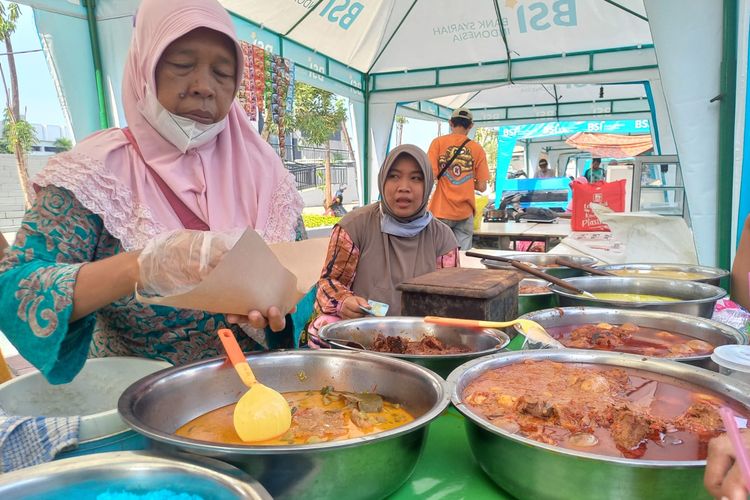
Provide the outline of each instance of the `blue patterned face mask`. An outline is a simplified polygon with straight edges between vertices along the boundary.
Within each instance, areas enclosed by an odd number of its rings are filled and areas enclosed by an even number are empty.
[[[433,219],[431,212],[427,211],[416,219],[406,222],[401,222],[388,214],[383,213],[381,208],[381,231],[387,234],[400,237],[413,237],[419,234]],[[382,208],[382,200],[381,205]]]
[[[218,135],[226,127],[226,117],[218,122],[210,124],[205,124],[171,113],[159,102],[157,97],[147,88],[144,99],[138,103],[138,109],[151,126],[166,140],[173,144],[177,149],[184,153],[190,149],[199,147],[207,143]]]

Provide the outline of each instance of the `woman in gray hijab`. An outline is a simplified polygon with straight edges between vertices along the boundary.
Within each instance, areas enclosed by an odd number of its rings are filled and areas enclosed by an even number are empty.
[[[458,243],[449,227],[433,217],[427,207],[434,176],[425,151],[414,145],[401,145],[390,152],[380,170],[378,178],[381,200],[349,213],[334,227],[329,244],[328,255],[319,280],[315,308],[325,316],[335,316],[321,322],[316,320],[315,328],[334,319],[349,319],[365,316],[361,308],[369,308],[368,299],[388,304],[388,315],[399,315],[401,311],[401,294],[395,287],[404,281],[442,268],[458,266]]]

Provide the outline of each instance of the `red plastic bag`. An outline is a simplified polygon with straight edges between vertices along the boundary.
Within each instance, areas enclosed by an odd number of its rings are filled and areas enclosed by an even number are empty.
[[[572,201],[573,207],[572,212],[571,227],[573,231],[609,231],[608,225],[602,223],[590,207],[591,202],[606,206],[616,212],[623,212],[625,207],[625,179],[612,182],[599,182],[590,184],[576,180],[572,182],[572,190],[573,194]]]

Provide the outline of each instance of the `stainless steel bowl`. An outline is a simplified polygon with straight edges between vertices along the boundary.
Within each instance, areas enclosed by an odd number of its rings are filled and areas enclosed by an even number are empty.
[[[422,317],[368,317],[337,322],[325,326],[319,331],[319,336],[337,348],[358,351],[363,350],[328,339],[352,340],[361,344],[366,348],[370,349],[378,333],[387,337],[400,336],[411,341],[418,341],[427,335],[435,336],[449,346],[465,346],[470,348],[471,352],[456,354],[432,355],[395,354],[378,352],[375,354],[406,360],[426,367],[446,378],[453,369],[469,360],[482,356],[495,353],[506,346],[510,340],[507,334],[499,330],[489,329],[478,330],[469,328],[453,327],[426,323]]]
[[[557,258],[564,258],[581,265],[592,266],[599,262],[594,258],[585,256],[567,255],[560,255],[544,253],[527,253],[525,254],[516,254],[502,255],[504,257],[531,264],[538,267],[545,272],[556,277],[563,278],[582,276],[586,274],[582,271],[566,267],[560,267],[555,262]],[[487,268],[507,270],[517,270],[508,263],[486,259],[482,259],[481,262]]]
[[[472,411],[462,400],[463,391],[471,381],[486,371],[526,360],[549,360],[567,363],[588,363],[637,369],[668,376],[715,391],[750,408],[750,386],[735,381],[731,378],[686,364],[627,354],[569,349],[548,349],[500,354],[472,361],[456,369],[448,378],[451,389],[451,399],[456,408],[467,417],[466,428],[470,446],[476,460],[487,475],[505,490],[518,498],[549,499],[597,499],[606,498],[629,499],[682,499],[709,498],[702,484],[705,460],[687,461],[667,461],[639,460],[604,456],[556,447],[506,432],[494,426]]]
[[[692,281],[702,282],[717,286],[719,285],[721,279],[729,275],[729,271],[720,268],[704,266],[679,264],[649,263],[629,263],[627,264],[618,264],[595,266],[599,270],[609,271],[628,270],[639,273],[637,274],[628,275],[623,277],[641,277],[648,278],[653,277],[660,278],[657,276],[650,276],[648,272],[659,271],[664,271],[685,272],[701,274],[702,278],[689,280]]]
[[[583,277],[570,278],[566,281],[582,290],[592,293],[600,292],[617,293],[645,294],[669,297],[680,299],[675,302],[629,302],[589,298],[561,288],[556,285],[551,286],[552,291],[558,295],[559,303],[561,307],[574,306],[609,307],[624,309],[654,310],[680,313],[708,318],[712,316],[714,307],[717,301],[726,295],[726,291],[721,288],[712,285],[690,281],[686,281],[651,278],[597,277]]]
[[[4,500],[48,500],[91,499],[105,493],[127,492],[140,495],[160,490],[165,490],[219,500],[271,500],[271,496],[257,481],[235,467],[217,460],[183,454],[160,455],[148,452],[112,452],[77,457],[46,463],[0,475],[0,497]]]
[[[558,303],[557,297],[549,287],[549,282],[538,279],[523,279],[519,284],[518,309],[518,314],[521,315],[535,311],[556,307]],[[543,286],[548,288],[546,293],[522,294],[519,288],[525,285],[532,286]]]
[[[617,325],[625,323],[632,323],[640,327],[653,328],[681,334],[708,342],[715,347],[728,344],[747,344],[748,340],[743,334],[731,327],[708,319],[676,313],[666,314],[656,311],[643,311],[586,307],[565,307],[538,311],[527,314],[521,317],[536,322],[547,328],[575,325],[592,324],[604,322]],[[688,356],[669,358],[661,358],[688,363],[718,372],[718,366],[712,361],[710,353],[702,356]],[[516,325],[516,330],[521,333],[520,328]]]
[[[327,385],[346,391],[375,391],[390,401],[402,404],[416,419],[411,423],[385,432],[336,442],[283,446],[264,446],[217,444],[194,440],[174,435],[174,431],[189,421],[214,409],[235,403],[246,390],[233,368],[224,358],[216,358],[162,371],[146,377],[129,387],[120,398],[118,408],[124,419],[133,429],[149,438],[156,447],[218,458],[233,464],[257,479],[276,498],[382,498],[396,490],[411,474],[421,453],[427,433],[427,425],[447,407],[448,397],[446,382],[425,368],[400,360],[368,353],[337,350],[305,351],[280,351],[248,355],[248,359],[259,381],[282,392],[320,389]]]

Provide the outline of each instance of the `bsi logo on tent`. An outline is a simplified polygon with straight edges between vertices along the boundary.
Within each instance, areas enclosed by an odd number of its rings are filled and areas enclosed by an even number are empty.
[[[351,2],[351,0],[329,0],[327,4],[321,11],[319,15],[330,22],[338,24],[342,29],[347,30],[355,21],[364,8],[364,4],[357,2]]]
[[[526,33],[529,29],[535,31],[543,31],[548,29],[553,25],[564,27],[577,26],[576,4],[576,0],[555,0],[546,2],[538,1],[525,5],[521,4],[517,9],[517,16],[520,33]]]

